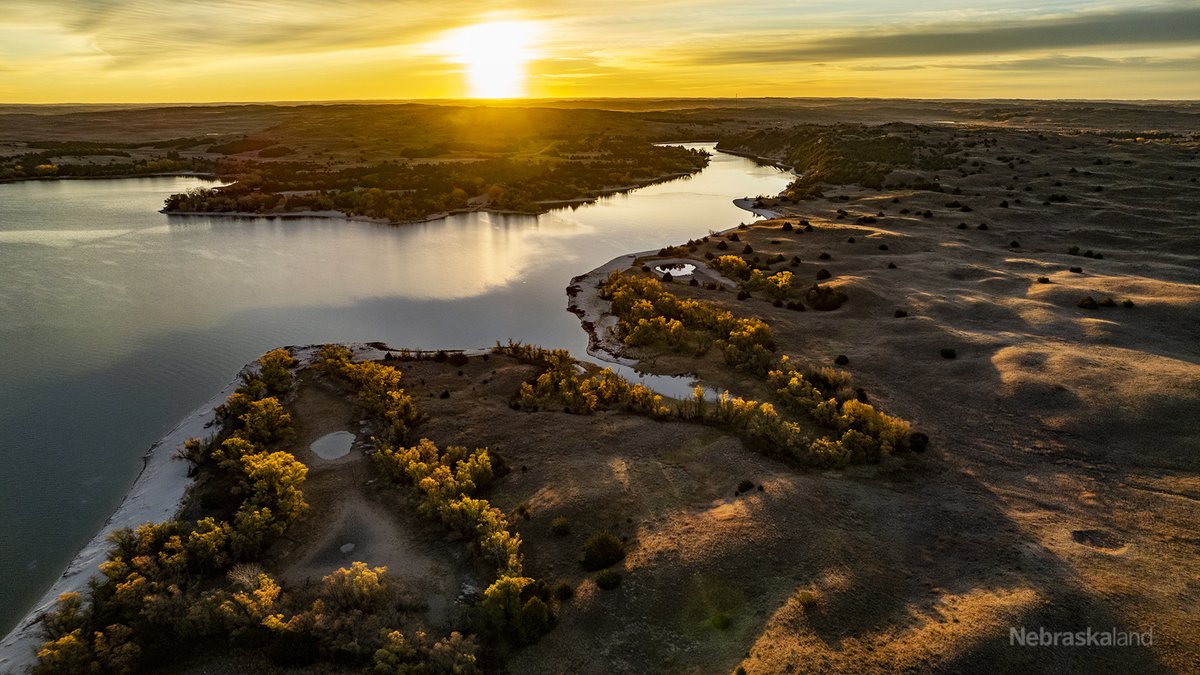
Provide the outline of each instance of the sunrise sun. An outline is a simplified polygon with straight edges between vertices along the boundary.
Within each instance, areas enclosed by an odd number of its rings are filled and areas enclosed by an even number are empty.
[[[515,98],[526,94],[526,64],[535,57],[534,49],[538,28],[533,22],[509,20],[481,23],[454,30],[441,44],[452,61],[463,64],[468,96],[475,98]]]

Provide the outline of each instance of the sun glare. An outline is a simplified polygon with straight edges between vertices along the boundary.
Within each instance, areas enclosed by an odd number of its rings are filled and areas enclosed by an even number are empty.
[[[453,31],[442,44],[453,61],[464,65],[468,96],[475,98],[513,98],[525,96],[526,91],[526,64],[535,58],[534,45],[537,35],[537,25],[527,21],[495,21],[468,26]]]

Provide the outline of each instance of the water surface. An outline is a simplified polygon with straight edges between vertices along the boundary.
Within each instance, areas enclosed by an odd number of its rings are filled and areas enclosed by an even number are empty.
[[[356,436],[349,431],[337,431],[325,435],[317,439],[310,445],[310,449],[320,458],[326,460],[334,460],[347,456],[350,452]]]
[[[565,311],[568,280],[622,254],[676,244],[753,218],[730,203],[732,198],[776,193],[789,181],[786,173],[720,153],[701,174],[538,217],[467,214],[436,222],[399,227],[318,219],[170,217],[156,212],[166,195],[204,184],[193,177],[0,184],[0,474],[0,633],[8,630],[115,509],[139,469],[145,449],[232,378],[243,364],[274,347],[339,341],[379,341],[416,348],[477,348],[510,339],[569,349],[583,357],[587,341],[576,317]]]

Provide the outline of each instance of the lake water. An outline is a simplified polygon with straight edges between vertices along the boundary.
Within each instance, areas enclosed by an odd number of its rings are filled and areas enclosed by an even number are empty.
[[[466,214],[435,222],[398,227],[320,219],[243,219],[167,216],[157,212],[166,196],[203,183],[192,177],[0,184],[0,634],[6,633],[113,511],[141,467],[141,456],[158,438],[235,376],[241,366],[276,346],[345,341],[379,341],[416,348],[476,348],[511,339],[568,349],[583,357],[587,341],[576,317],[565,311],[568,280],[623,254],[675,244],[754,219],[731,203],[732,198],[778,193],[790,179],[787,174],[732,155],[715,154],[709,167],[697,175],[538,217]]]

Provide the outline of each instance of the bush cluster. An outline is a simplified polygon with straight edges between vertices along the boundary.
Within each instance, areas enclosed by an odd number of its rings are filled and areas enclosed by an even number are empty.
[[[847,396],[848,378],[831,369],[822,369],[805,373],[795,368],[785,355],[767,378],[785,407],[807,415],[819,424],[841,434],[837,439],[817,439],[811,443],[810,451],[814,457],[829,459],[835,464],[875,462],[884,454],[909,450],[912,430],[908,422],[877,410],[872,405]]]
[[[635,346],[663,343],[678,351],[689,347],[702,354],[714,342],[722,351],[727,364],[750,372],[765,373],[773,359],[774,341],[770,329],[765,322],[756,318],[739,318],[715,304],[693,299],[683,299],[664,290],[658,280],[651,277],[623,275],[615,270],[601,286],[600,296],[611,301],[613,313],[618,317],[618,330],[626,345]]]
[[[201,469],[232,483],[231,493],[242,498],[235,508],[193,521],[174,520],[115,531],[110,538],[112,546],[100,568],[101,576],[89,586],[86,604],[81,593],[65,593],[44,621],[46,641],[39,651],[35,672],[131,672],[141,667],[144,659],[161,655],[182,641],[205,635],[236,634],[237,622],[278,595],[278,587],[265,581],[250,593],[233,594],[211,583],[236,562],[256,558],[307,509],[301,489],[308,469],[289,452],[270,449],[293,434],[291,417],[275,394],[290,391],[295,360],[284,350],[276,350],[260,358],[257,371],[245,373],[240,386],[216,412],[223,422],[221,432],[210,443],[193,439],[185,444],[183,455]]]
[[[783,271],[771,274],[769,269],[756,268],[740,256],[730,255],[722,255],[710,261],[710,265],[723,275],[731,279],[740,280],[742,291],[753,292],[763,291],[772,299],[784,300],[794,285],[794,274],[789,271]],[[784,257],[778,256],[774,262],[781,262]]]
[[[667,417],[671,411],[663,402],[663,398],[641,384],[632,384],[606,368],[592,375],[583,375],[578,372],[574,359],[564,349],[547,352],[546,369],[532,382],[522,383],[518,397],[520,407],[527,410],[544,409],[553,406],[575,414],[589,414],[601,409],[615,408],[649,415],[655,417]]]
[[[319,352],[317,364],[324,371],[349,383],[357,392],[358,404],[382,425],[381,439],[387,442],[399,442],[405,439],[412,427],[420,418],[414,402],[401,386],[402,372],[396,368],[373,361],[353,363],[349,349],[338,345],[324,345]]]
[[[441,449],[427,438],[410,447],[394,447],[386,439],[376,438],[376,449],[372,456],[375,465],[382,475],[392,481],[413,485],[421,496],[421,510],[473,542],[476,552],[495,572],[495,581],[486,589],[480,611],[487,626],[517,644],[533,642],[552,627],[556,619],[555,601],[545,581],[524,577],[520,536],[512,531],[505,515],[485,499],[474,496],[493,479],[494,471],[488,450],[451,446]],[[360,403],[379,421],[386,421],[391,435],[401,437],[399,422],[407,427],[418,419],[411,399],[398,408],[392,402],[408,398],[400,387],[401,374],[392,367],[369,362],[355,364],[349,361],[350,351],[334,346],[326,346],[321,349],[318,363],[329,372],[342,377],[358,390]],[[509,343],[508,352],[534,362],[544,362],[553,357],[550,351]],[[398,409],[407,412],[402,417],[395,414]],[[507,349],[497,345],[498,353]]]

